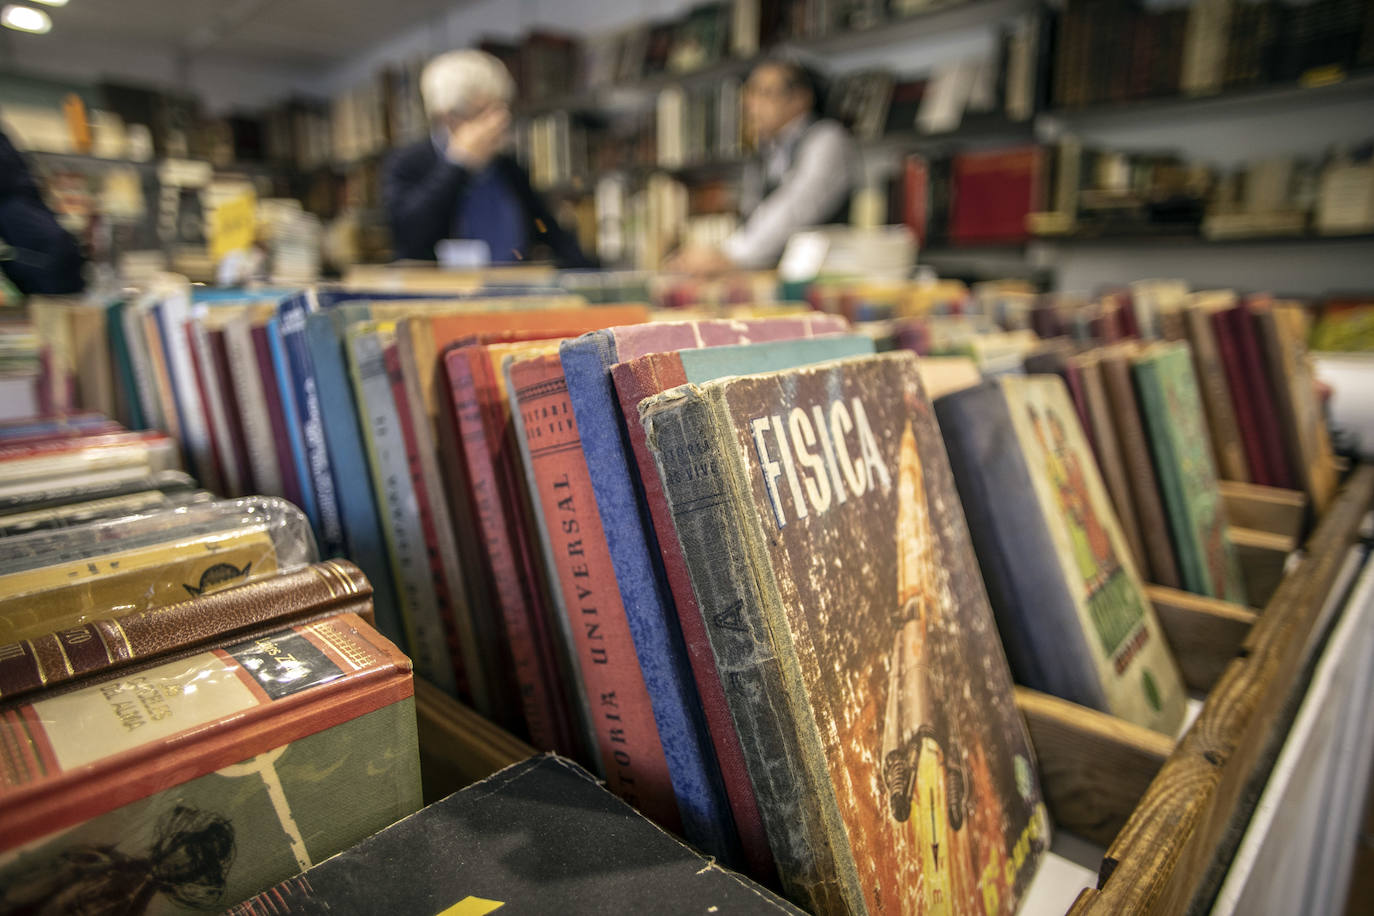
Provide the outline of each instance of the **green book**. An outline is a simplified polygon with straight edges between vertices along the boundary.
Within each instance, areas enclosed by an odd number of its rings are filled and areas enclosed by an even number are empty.
[[[1189,591],[1242,604],[1247,601],[1234,549],[1230,541],[1198,387],[1187,343],[1177,342],[1150,345],[1133,362],[1133,373],[1184,586]]]

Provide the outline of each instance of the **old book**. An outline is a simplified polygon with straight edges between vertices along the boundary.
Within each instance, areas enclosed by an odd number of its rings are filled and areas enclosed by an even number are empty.
[[[1148,441],[1139,409],[1129,361],[1136,352],[1135,345],[1123,344],[1102,350],[1099,365],[1111,408],[1115,430],[1127,471],[1135,510],[1148,562],[1140,571],[1143,578],[1152,583],[1180,589],[1181,582]]]
[[[234,904],[351,846],[420,806],[412,683],[409,660],[354,614],[343,614],[192,656],[0,711],[1,754],[8,776],[0,788],[0,907],[13,912],[67,911],[96,905],[134,912],[180,912]]]
[[[67,504],[54,507],[0,515],[0,539],[22,534],[71,527],[96,521],[133,515],[211,500],[212,496],[205,491],[191,489],[168,492],[154,489],[137,491],[129,494]]]
[[[1244,586],[1229,538],[1214,464],[1206,442],[1205,418],[1186,343],[1162,343],[1147,347],[1133,360],[1133,373],[1178,559],[1183,586],[1187,591],[1245,604]]]
[[[228,454],[224,461],[236,467],[239,475],[238,489],[224,495],[237,496],[253,494],[266,495],[257,487],[252,475],[252,466],[244,426],[245,410],[239,399],[230,364],[229,346],[227,341],[223,322],[214,322],[205,327],[208,356],[224,405],[227,442],[225,447]]]
[[[1252,469],[1252,481],[1261,484],[1292,489],[1297,485],[1280,434],[1278,420],[1278,407],[1259,341],[1250,304],[1242,302],[1229,309],[1216,312],[1212,316],[1231,386],[1231,393]]]
[[[687,839],[729,865],[739,863],[737,842],[707,729],[699,714],[700,703],[665,583],[656,573],[656,551],[646,529],[620,410],[610,373],[611,365],[654,352],[811,337],[843,331],[848,324],[837,316],[817,315],[792,318],[666,322],[605,328],[562,343],[560,358],[581,444],[619,590],[660,735],[664,741]]]
[[[1171,735],[1182,721],[1185,697],[1179,673],[1148,600],[1062,381],[1051,376],[1009,377],[943,398],[935,404],[982,571],[1014,673],[1020,683]]]
[[[452,695],[460,695],[461,659],[451,653],[439,598],[433,583],[407,458],[384,361],[384,348],[394,333],[394,322],[366,322],[355,323],[347,329],[347,347],[360,424],[389,561],[396,585],[406,649],[414,660],[417,673]]]
[[[955,155],[952,166],[952,189],[949,222],[950,240],[957,244],[1018,242],[1028,238],[1027,219],[1029,214],[1044,210],[1047,197],[1045,159],[1045,152],[1041,147],[1030,146],[989,152],[969,152]]]
[[[932,400],[945,394],[975,386],[983,379],[973,360],[965,357],[928,357],[919,358],[918,365],[923,386]]]
[[[682,830],[682,820],[665,752],[621,598],[557,351],[506,360],[507,389],[550,586],[567,645],[571,647],[595,742],[596,756],[611,790],[669,829]]]
[[[896,352],[680,387],[640,403],[640,411],[744,753],[785,891],[813,913],[941,910],[1014,912],[1048,841],[1048,820],[1039,798],[1030,746],[1018,714],[936,424],[912,354]]]
[[[270,320],[254,322],[249,329],[253,347],[254,364],[258,374],[258,388],[261,392],[272,443],[276,469],[279,476],[282,496],[305,509],[308,481],[302,480],[292,455],[286,415],[271,350]]]
[[[193,313],[181,327],[181,334],[186,338],[196,390],[205,411],[209,445],[219,479],[219,490],[226,496],[241,496],[244,491],[243,469],[237,462],[237,456],[233,449],[227,414],[228,406],[215,371],[207,330],[203,322]]]
[[[74,503],[117,497],[154,490],[170,494],[183,494],[196,489],[196,481],[183,471],[169,470],[148,473],[145,468],[136,465],[126,468],[87,472],[50,479],[44,478],[0,486],[0,516],[51,509]]]
[[[1250,473],[1244,445],[1235,412],[1224,363],[1210,316],[1220,304],[1216,295],[1196,294],[1184,312],[1189,342],[1207,419],[1207,430],[1219,473],[1224,479],[1242,482],[1250,481]],[[1229,294],[1224,294],[1222,301],[1233,299]]]
[[[1318,515],[1323,513],[1333,498],[1338,485],[1329,433],[1317,398],[1313,370],[1307,350],[1308,326],[1307,314],[1300,305],[1275,304],[1258,312],[1255,318],[1280,412],[1281,433],[1289,451],[1291,465]]]
[[[1132,558],[1139,573],[1148,569],[1144,538],[1140,528],[1130,487],[1127,468],[1113,422],[1112,411],[1103,379],[1098,354],[1090,353],[1070,357],[1070,363],[1076,371],[1083,391],[1092,432],[1090,440],[1097,462]]]
[[[14,444],[0,445],[0,487],[109,470],[119,470],[132,475],[145,476],[151,473],[179,468],[178,444],[163,432],[124,432]]]
[[[371,588],[358,568],[347,561],[332,560],[164,606],[122,616],[86,620],[73,626],[0,647],[0,699],[9,702],[24,695],[93,676],[105,676],[113,670],[146,663],[151,659],[246,638],[250,632],[268,626],[274,629],[342,613],[355,613],[372,625]]]
[[[249,475],[257,491],[263,495],[284,495],[282,476],[261,373],[258,366],[252,331],[252,325],[266,320],[267,313],[250,313],[237,315],[225,323],[222,330],[225,351],[234,397],[240,408],[240,417]]]
[[[94,522],[73,528],[38,532],[6,539],[0,571],[0,637],[9,643],[78,624],[93,614],[120,616],[181,601],[315,561],[315,547],[298,509],[273,497],[248,501],[226,501]]]
[[[673,838],[599,786],[593,776],[567,759],[545,755],[517,763],[400,821],[345,853],[282,883],[229,912],[235,916],[264,914],[370,913],[382,908],[399,916],[418,916],[444,912],[483,914],[501,910],[535,912],[553,907],[565,914],[600,914],[612,900],[627,911],[671,914],[726,913],[799,914],[796,909],[760,886],[719,866]],[[520,835],[524,846],[518,861],[506,853],[499,838]],[[530,871],[522,862],[541,862],[541,869]]]

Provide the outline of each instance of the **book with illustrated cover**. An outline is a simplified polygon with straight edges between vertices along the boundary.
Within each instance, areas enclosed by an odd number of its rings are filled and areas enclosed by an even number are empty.
[[[369,914],[383,911],[400,916],[556,911],[563,914],[602,914],[611,905],[626,912],[666,914],[735,913],[799,916],[799,911],[760,886],[723,868],[671,836],[598,785],[595,777],[569,760],[547,754],[516,763],[407,817],[349,850],[231,909],[232,916],[263,916],[267,914]]]
[[[189,913],[230,906],[359,842],[421,806],[410,661],[355,614],[342,614],[106,679],[57,696],[44,696],[0,711],[0,762],[0,912],[77,912],[100,908],[152,913]]]
[[[1054,376],[1006,378],[943,397],[935,405],[982,572],[1017,682],[1170,735],[1183,719],[1185,697],[1179,673],[1140,580],[1064,384]]]
[[[639,408],[739,735],[784,889],[793,900],[814,913],[912,912],[1013,913],[1050,842],[1030,745],[1013,700],[1012,687],[932,410],[912,354],[895,352],[680,387],[646,400]]]
[[[1204,413],[1187,343],[1160,343],[1147,347],[1134,359],[1133,370],[1177,556],[1185,590],[1245,605],[1245,591],[1235,553],[1229,538],[1215,467],[1207,441]]]

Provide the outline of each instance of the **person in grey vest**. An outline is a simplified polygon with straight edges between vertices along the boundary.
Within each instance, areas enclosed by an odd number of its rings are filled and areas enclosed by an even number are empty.
[[[775,267],[789,237],[798,230],[819,225],[848,222],[850,198],[858,182],[860,165],[856,143],[840,122],[820,116],[823,98],[820,77],[808,67],[790,56],[772,55],[755,64],[744,86],[745,119],[761,157],[746,170],[741,187],[742,225],[718,248],[684,248],[665,267],[690,272],[710,272],[734,268],[766,269]]]

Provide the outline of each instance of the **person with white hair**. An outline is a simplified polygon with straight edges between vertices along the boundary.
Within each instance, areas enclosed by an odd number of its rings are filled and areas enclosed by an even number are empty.
[[[436,56],[422,71],[420,88],[432,135],[391,154],[383,173],[383,197],[391,225],[394,256],[399,259],[436,260],[435,245],[445,239],[477,240],[487,244],[492,264],[532,260],[552,260],[563,266],[583,266],[587,263],[573,236],[561,228],[543,200],[533,191],[527,174],[507,152],[514,82],[503,64],[495,56],[476,50],[456,50]]]

